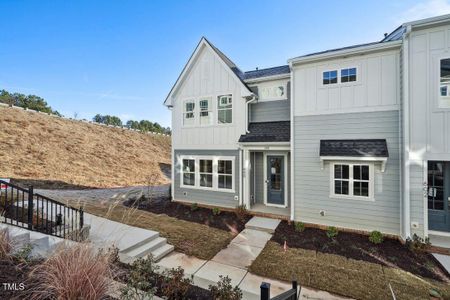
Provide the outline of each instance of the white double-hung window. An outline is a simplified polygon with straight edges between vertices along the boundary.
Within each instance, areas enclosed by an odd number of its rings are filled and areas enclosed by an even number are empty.
[[[331,188],[330,195],[331,197],[360,199],[373,200],[374,190],[374,182],[373,163],[366,163],[356,164],[348,163],[340,163],[336,162],[331,165]]]
[[[232,96],[233,95],[229,94],[228,95],[224,95],[218,96],[217,100],[218,100],[217,106],[218,124],[228,124],[232,123]]]
[[[207,98],[199,100],[199,106],[200,112],[199,110],[200,120],[200,125],[208,125],[212,124],[213,119],[212,117],[213,113],[211,103],[211,99]]]
[[[183,119],[183,124],[186,125],[194,125],[195,123],[195,101],[193,100],[188,100],[184,102]]]
[[[180,186],[186,188],[202,189],[220,191],[231,192],[235,192],[235,157],[231,156],[181,156],[179,161],[182,161]]]

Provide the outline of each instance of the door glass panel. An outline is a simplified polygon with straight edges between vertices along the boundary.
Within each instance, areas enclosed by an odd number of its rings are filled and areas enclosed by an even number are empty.
[[[444,210],[444,162],[429,161],[428,164],[428,186],[427,190],[428,200],[428,208],[436,210]]]
[[[279,158],[270,158],[270,189],[280,191],[281,189],[281,159]]]

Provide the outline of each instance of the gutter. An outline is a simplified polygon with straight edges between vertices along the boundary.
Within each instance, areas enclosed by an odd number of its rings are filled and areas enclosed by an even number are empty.
[[[410,121],[409,101],[409,36],[411,32],[411,25],[408,25],[406,31],[402,40],[403,44],[403,59],[402,63],[403,67],[403,139],[403,184],[404,188],[403,199],[403,232],[405,239],[411,237],[411,217],[410,210],[411,206],[410,199],[410,159],[409,155],[410,147],[410,129],[409,125]]]
[[[302,56],[294,58],[288,60],[289,65],[291,66],[295,64],[308,63],[337,57],[342,56],[365,54],[376,51],[394,49],[399,48],[402,44],[402,39],[397,41],[385,42],[381,43],[381,42],[369,45],[347,49],[332,51],[314,55],[306,56]]]

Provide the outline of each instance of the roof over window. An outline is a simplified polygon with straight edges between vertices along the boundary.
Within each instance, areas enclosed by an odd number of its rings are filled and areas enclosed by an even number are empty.
[[[381,171],[384,172],[387,159],[389,156],[386,140],[384,139],[353,139],[345,140],[342,139],[338,140],[320,140],[320,157],[322,164],[322,170],[324,161],[337,161],[348,160],[381,162]]]
[[[242,143],[265,142],[290,142],[290,121],[278,121],[276,122],[257,122],[249,124],[249,133],[240,136],[239,142]]]
[[[359,157],[389,157],[388,151],[387,144],[385,139],[352,139],[350,140],[320,140],[320,156],[332,156]]]

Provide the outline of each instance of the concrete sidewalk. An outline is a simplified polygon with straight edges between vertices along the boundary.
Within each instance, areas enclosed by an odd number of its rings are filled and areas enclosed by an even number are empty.
[[[280,221],[278,220],[256,217],[254,217],[246,224],[246,228],[233,239],[229,245],[209,261],[203,260],[180,253],[174,252],[166,256],[156,264],[160,266],[161,271],[181,266],[185,271],[185,275],[189,277],[193,275],[194,284],[204,289],[208,289],[210,285],[216,285],[219,280],[220,275],[230,277],[232,286],[237,286],[243,291],[243,299],[256,300],[260,299],[260,286],[263,281],[271,284],[271,297],[278,295],[292,288],[290,283],[262,277],[248,272],[247,269],[261,252],[277,226]],[[322,291],[317,291],[302,287],[300,295],[300,299],[325,299],[340,300],[344,299]]]

